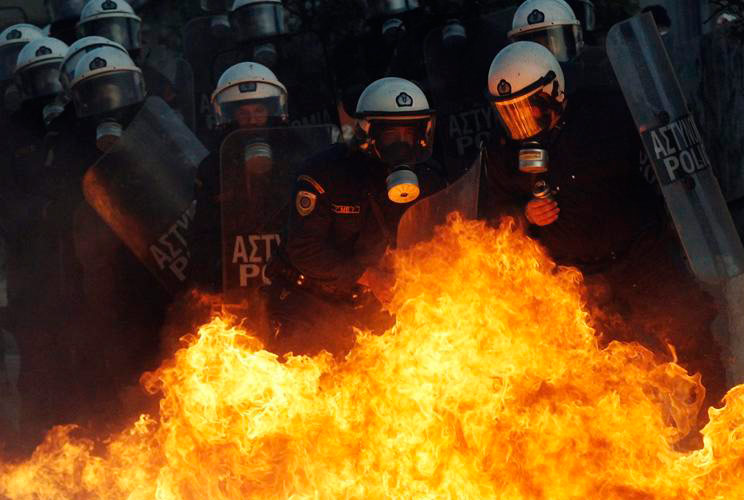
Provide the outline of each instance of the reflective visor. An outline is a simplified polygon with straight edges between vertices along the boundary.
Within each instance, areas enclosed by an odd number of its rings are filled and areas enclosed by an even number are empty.
[[[374,151],[382,161],[392,166],[403,165],[412,165],[426,161],[431,157],[434,139],[436,117],[432,114],[423,118],[417,119],[369,119],[370,126],[368,132]]]
[[[286,32],[283,8],[281,4],[275,3],[261,3],[257,4],[252,4],[238,9],[230,14],[231,25],[234,26],[238,40],[243,41],[254,40],[278,35]]]
[[[537,43],[547,48],[556,58],[559,62],[567,62],[574,58],[578,53],[582,45],[582,33],[579,25],[560,25],[532,31],[524,32],[514,36],[514,41],[529,41]]]
[[[144,83],[141,73],[132,71],[108,73],[79,82],[72,88],[72,97],[75,107],[77,116],[81,118],[94,115],[104,115],[118,109],[138,103],[144,100],[146,96]]]
[[[558,119],[563,106],[552,97],[540,89],[532,94],[509,100],[500,101],[492,100],[491,104],[496,110],[500,120],[513,139],[522,140],[538,135],[541,131],[548,130]]]
[[[62,87],[59,78],[59,70],[60,60],[39,65],[17,72],[16,76],[18,84],[22,91],[25,99],[30,99],[58,94],[62,92]]]
[[[15,44],[10,44],[0,48],[0,81],[10,80],[13,76],[13,72],[17,61],[17,56],[25,44],[26,43],[17,43]]]
[[[134,18],[122,17],[108,17],[84,22],[80,24],[79,29],[81,37],[92,36],[101,36],[118,43],[122,45],[129,51],[141,48],[140,27],[140,21]]]

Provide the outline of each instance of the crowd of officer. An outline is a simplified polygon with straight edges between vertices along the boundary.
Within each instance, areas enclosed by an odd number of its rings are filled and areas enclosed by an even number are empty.
[[[370,2],[368,30],[332,40],[292,29],[292,17],[278,0],[201,1],[207,15],[185,26],[184,56],[171,72],[140,43],[140,18],[126,0],[50,1],[53,39],[31,24],[15,24],[0,33],[1,146],[5,149],[0,196],[0,231],[6,255],[8,303],[1,324],[16,338],[20,352],[21,415],[0,431],[7,451],[32,447],[50,425],[122,414],[127,404],[115,395],[137,384],[137,375],[154,364],[169,305],[193,289],[232,305],[263,329],[268,348],[280,353],[346,352],[353,341],[353,326],[383,331],[395,321],[385,306],[394,279],[384,257],[396,244],[397,223],[408,206],[454,182],[481,154],[487,158],[479,215],[495,224],[510,215],[543,244],[557,264],[576,266],[586,274],[599,325],[615,313],[627,319],[628,328],[605,330],[606,339],[636,340],[663,351],[665,342],[674,343],[685,366],[702,371],[716,398],[722,392],[720,354],[710,334],[713,306],[685,315],[670,315],[665,300],[688,312],[692,303],[712,304],[688,274],[669,233],[662,199],[640,172],[640,140],[601,46],[586,43],[597,38],[592,1],[526,0],[508,14],[459,0],[421,4],[416,0]],[[526,165],[518,159],[526,148],[549,160]]]

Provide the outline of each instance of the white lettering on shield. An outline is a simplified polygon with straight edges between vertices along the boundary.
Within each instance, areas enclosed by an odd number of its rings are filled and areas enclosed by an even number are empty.
[[[194,218],[196,206],[195,200],[188,209],[169,227],[167,231],[160,236],[150,247],[150,252],[160,270],[168,269],[180,282],[186,281],[186,270],[188,266],[190,257],[186,234]]]
[[[280,243],[280,234],[255,234],[246,236],[240,235],[235,237],[235,241],[233,247],[232,264],[237,265],[240,287],[248,287],[252,280],[260,279],[264,285],[271,283],[265,275],[265,271],[266,265],[271,258],[274,250]]]

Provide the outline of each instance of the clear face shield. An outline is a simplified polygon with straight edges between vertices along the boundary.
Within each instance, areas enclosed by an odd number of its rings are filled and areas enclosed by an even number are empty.
[[[551,128],[558,122],[564,107],[565,97],[558,87],[555,73],[550,71],[541,79],[519,92],[502,97],[490,96],[490,101],[504,127],[514,140],[523,140],[532,138]]]
[[[60,61],[56,60],[36,65],[16,72],[16,83],[21,90],[23,94],[24,99],[32,99],[56,95],[62,93],[63,89],[59,79],[59,73]]]
[[[532,31],[524,32],[514,36],[514,41],[529,41],[537,43],[547,48],[556,58],[560,62],[569,62],[579,54],[583,47],[583,37],[581,27],[575,24],[573,25],[557,25],[542,29]]]
[[[230,24],[235,29],[236,36],[239,41],[250,41],[280,35],[286,33],[287,31],[283,6],[279,3],[271,2],[264,3],[250,4],[240,8],[230,13]]]
[[[141,73],[134,71],[122,71],[106,73],[78,82],[72,89],[72,97],[78,118],[83,118],[98,115],[105,115],[110,114],[119,109],[144,101],[146,97],[145,84]]]
[[[52,23],[75,19],[79,19],[81,11],[87,0],[44,0]]]
[[[217,124],[222,126],[234,123],[239,128],[244,129],[259,128],[275,126],[284,122],[287,115],[287,97],[285,92],[277,86],[261,82],[245,82],[226,89],[216,96],[214,102],[214,111]]]
[[[1,48],[0,49],[0,81],[12,80],[14,70],[17,60],[18,55],[27,42],[23,43],[17,43],[9,44]]]
[[[93,36],[100,36],[118,43],[124,46],[129,51],[141,49],[141,32],[140,34],[141,23],[138,19],[127,17],[109,17],[83,22],[79,26],[80,37]]]
[[[406,119],[395,119],[391,117],[368,117],[360,123],[360,127],[366,127],[369,140],[368,149],[372,154],[388,165],[389,173],[386,180],[389,199],[396,203],[408,203],[417,199],[420,193],[418,178],[412,169],[413,165],[424,162],[431,157],[436,120],[435,115],[431,113],[420,117],[414,117]]]

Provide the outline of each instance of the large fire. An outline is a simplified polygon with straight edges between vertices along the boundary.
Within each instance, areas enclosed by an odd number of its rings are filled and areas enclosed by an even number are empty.
[[[382,336],[360,333],[357,344],[343,362],[326,355],[281,359],[263,350],[255,337],[219,318],[202,327],[171,360],[142,379],[149,391],[161,391],[160,416],[143,416],[123,433],[100,443],[73,438],[71,427],[53,429],[27,463],[0,465],[0,495],[13,499],[338,499],[484,499],[542,499],[587,498],[618,499],[741,498],[744,488],[744,386],[729,391],[724,409],[710,411],[710,422],[703,430],[704,448],[685,452],[677,444],[693,428],[702,393],[699,381],[674,363],[659,363],[641,346],[613,343],[601,350],[581,303],[581,274],[572,269],[556,269],[538,246],[507,223],[496,231],[482,224],[453,218],[433,241],[396,254],[397,283],[392,306],[397,314],[397,327]]]

